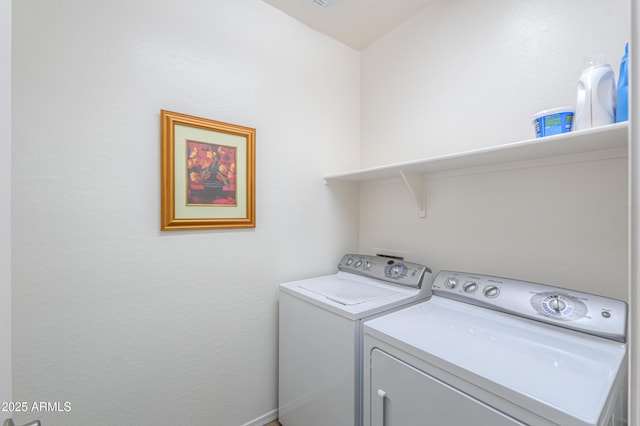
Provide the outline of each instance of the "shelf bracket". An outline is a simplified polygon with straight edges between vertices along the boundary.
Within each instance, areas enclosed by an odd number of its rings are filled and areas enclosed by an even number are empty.
[[[426,198],[424,192],[424,182],[422,174],[406,172],[400,169],[400,174],[409,192],[415,201],[419,212],[419,217],[424,218],[426,217]]]

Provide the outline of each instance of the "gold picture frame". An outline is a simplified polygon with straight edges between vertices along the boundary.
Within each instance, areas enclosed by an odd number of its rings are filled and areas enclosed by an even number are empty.
[[[178,230],[244,228],[255,228],[255,129],[169,111],[161,110],[161,230]]]

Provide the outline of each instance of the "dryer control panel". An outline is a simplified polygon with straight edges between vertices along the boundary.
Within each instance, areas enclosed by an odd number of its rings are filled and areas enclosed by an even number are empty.
[[[503,312],[622,342],[626,342],[627,304],[623,301],[567,289],[513,279],[454,271],[440,271],[432,286],[432,294]]]
[[[381,256],[377,256],[353,254],[345,254],[337,266],[340,271],[352,273],[393,283],[416,288],[421,288],[424,282],[430,283],[431,271],[428,267],[420,264],[405,261]]]

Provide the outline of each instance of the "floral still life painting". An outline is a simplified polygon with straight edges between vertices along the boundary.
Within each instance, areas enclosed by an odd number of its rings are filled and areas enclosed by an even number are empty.
[[[255,228],[255,179],[255,139],[256,129],[170,111],[161,110],[161,230],[187,230],[241,228]]]
[[[234,147],[218,145],[188,140],[187,145],[188,154],[186,168],[188,176],[187,205],[236,205],[236,189],[235,185],[236,179],[236,151]]]

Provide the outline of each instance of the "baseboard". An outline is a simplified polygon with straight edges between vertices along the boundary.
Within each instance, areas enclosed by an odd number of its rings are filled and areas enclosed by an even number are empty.
[[[272,421],[276,420],[278,417],[278,411],[279,410],[275,409],[259,417],[248,422],[241,426],[263,426]]]

